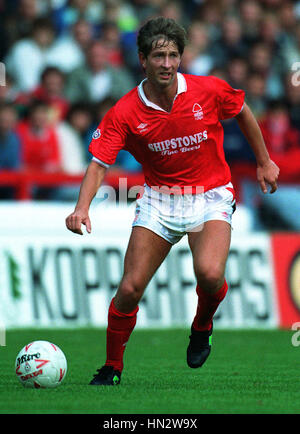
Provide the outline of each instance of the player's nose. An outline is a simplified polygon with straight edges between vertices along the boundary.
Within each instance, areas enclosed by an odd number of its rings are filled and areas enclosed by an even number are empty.
[[[169,68],[171,65],[170,58],[167,56],[165,56],[163,61],[163,65],[165,68]]]

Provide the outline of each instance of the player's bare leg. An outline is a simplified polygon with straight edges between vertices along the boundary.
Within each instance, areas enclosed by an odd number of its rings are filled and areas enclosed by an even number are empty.
[[[114,304],[117,309],[124,313],[128,313],[137,307],[138,303],[142,296],[146,287],[156,271],[159,267],[169,252],[172,246],[169,242],[164,239],[150,230],[143,227],[135,226],[132,231],[124,261],[124,273],[114,300]]]
[[[101,368],[90,384],[97,385],[110,385],[119,384],[121,375],[123,368],[123,356],[126,344],[135,326],[138,309],[138,303],[144,293],[145,289],[155,272],[159,267],[171,249],[171,244],[150,230],[142,227],[137,226],[133,228],[126,253],[124,263],[124,273],[117,292],[110,305],[108,315],[107,340],[107,358],[104,367]]]
[[[220,220],[211,220],[203,224],[203,229],[198,232],[190,232],[188,235],[188,239],[193,257],[193,263],[195,275],[197,280],[197,284],[204,288],[202,289],[211,294],[215,293],[220,289],[224,282],[224,278],[226,262],[228,257],[231,239],[231,226],[227,222]]]
[[[202,366],[210,353],[211,347],[212,322],[213,316],[220,303],[224,298],[227,292],[228,286],[224,276],[226,263],[229,251],[231,238],[231,227],[227,222],[219,220],[213,220],[205,223],[202,231],[189,233],[188,238],[193,257],[194,270],[197,281],[197,288],[198,302],[197,311],[191,329],[190,343],[187,352],[187,362],[190,367],[195,368]]]

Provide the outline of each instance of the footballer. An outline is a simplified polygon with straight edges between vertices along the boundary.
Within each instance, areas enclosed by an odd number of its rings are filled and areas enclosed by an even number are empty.
[[[171,249],[183,236],[187,236],[193,262],[198,300],[187,347],[187,363],[190,368],[200,368],[210,355],[214,314],[227,293],[228,286],[224,276],[231,238],[231,221],[235,206],[235,196],[229,167],[224,159],[222,119],[234,118],[251,146],[257,161],[257,179],[263,192],[267,193],[268,184],[272,193],[276,192],[279,169],[270,158],[257,122],[244,100],[244,90],[234,89],[224,81],[213,76],[195,76],[178,72],[186,41],[186,31],[172,19],[159,17],[150,20],[141,27],[137,40],[139,60],[146,77],[142,82],[123,97],[108,111],[93,136],[89,149],[93,156],[82,182],[78,199],[74,212],[66,218],[67,229],[82,235],[81,224],[91,233],[91,222],[89,216],[89,207],[101,184],[109,167],[114,163],[120,150],[128,150],[141,165],[145,178],[143,194],[137,199],[136,212],[124,261],[124,272],[117,291],[109,306],[108,317],[105,364],[91,380],[90,385],[116,385],[120,383],[123,366],[124,350],[136,323],[139,302],[150,280]]]

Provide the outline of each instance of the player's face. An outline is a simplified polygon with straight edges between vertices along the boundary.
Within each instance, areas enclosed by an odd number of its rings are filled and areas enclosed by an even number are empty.
[[[162,40],[157,42],[147,58],[141,54],[140,57],[141,63],[145,70],[146,75],[148,79],[154,84],[164,87],[170,86],[174,82],[181,58],[177,46],[173,41],[165,42]]]

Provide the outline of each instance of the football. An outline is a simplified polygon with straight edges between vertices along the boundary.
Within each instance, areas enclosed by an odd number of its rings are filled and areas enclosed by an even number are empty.
[[[38,340],[30,343],[23,347],[16,357],[15,367],[16,375],[23,386],[27,388],[54,388],[60,385],[66,376],[67,370],[67,361],[65,356],[61,349],[56,345],[47,341]]]

